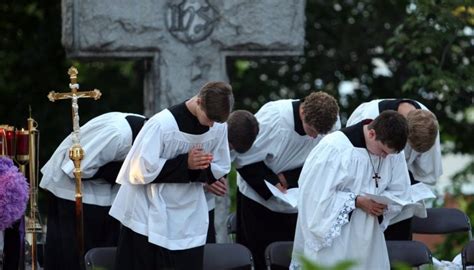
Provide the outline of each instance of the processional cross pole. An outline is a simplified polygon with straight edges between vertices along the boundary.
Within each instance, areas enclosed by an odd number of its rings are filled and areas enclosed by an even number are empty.
[[[48,95],[49,100],[53,102],[64,99],[71,99],[72,103],[72,111],[73,131],[71,135],[72,139],[72,145],[69,151],[69,158],[74,162],[75,190],[75,205],[76,227],[76,235],[77,239],[79,256],[82,267],[83,263],[84,249],[84,235],[83,216],[82,193],[81,189],[82,185],[81,178],[81,161],[84,156],[84,151],[80,144],[80,128],[79,124],[78,101],[79,98],[93,98],[97,101],[101,96],[101,92],[97,89],[90,91],[78,91],[79,85],[77,82],[77,76],[78,72],[75,67],[71,67],[68,71],[70,78],[70,82],[69,86],[72,92],[57,93],[52,90]]]

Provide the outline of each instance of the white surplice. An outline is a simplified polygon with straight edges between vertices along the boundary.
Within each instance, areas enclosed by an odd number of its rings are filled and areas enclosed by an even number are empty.
[[[324,136],[319,134],[316,138],[305,135],[298,134],[295,130],[295,125],[293,107],[292,103],[298,100],[285,99],[266,103],[255,115],[259,123],[259,132],[255,141],[250,149],[246,152],[241,154],[233,152],[234,161],[237,168],[257,162],[263,161],[275,174],[296,168],[301,167],[310,151],[314,148]],[[239,191],[247,197],[264,206],[272,211],[283,213],[296,213],[297,209],[282,201],[274,197],[266,200],[259,195],[239,174],[237,180]],[[341,128],[339,117],[330,132]]]
[[[439,131],[434,144],[427,152],[421,153],[417,152],[407,143],[404,151],[408,169],[413,175],[414,179],[425,184],[434,185],[439,178],[443,174],[441,156],[440,138]],[[356,108],[347,121],[347,126],[353,125],[365,119],[375,119],[380,114],[379,107],[379,103],[388,99],[378,99],[363,103]],[[429,111],[428,108],[419,102],[414,101],[422,108],[420,109]]]
[[[355,206],[355,199],[357,195],[368,193],[406,200],[406,191],[410,183],[407,169],[403,153],[389,155],[385,158],[380,158],[374,155],[370,155],[375,168],[379,167],[377,161],[383,160],[379,172],[378,189],[373,178],[374,169],[369,158],[366,148],[355,148],[343,132],[338,131],[324,137],[309,155],[305,163],[299,180],[300,190],[298,201],[298,218],[294,244],[291,269],[300,269],[298,259],[301,254],[318,264],[333,265],[342,260],[354,260],[357,264],[356,269],[390,269],[389,260],[382,228],[376,216],[370,215]]]
[[[80,128],[80,143],[85,153],[84,158],[81,162],[82,178],[91,178],[99,170],[101,166],[113,161],[123,161],[132,146],[132,131],[130,125],[125,117],[130,116],[144,117],[137,114],[114,112],[109,112],[94,118],[89,121]],[[48,190],[57,197],[67,200],[75,201],[75,178],[73,174],[74,169],[74,165],[69,156],[69,150],[72,145],[71,135],[65,138],[45,165],[41,169],[43,176],[39,185],[42,188]],[[103,206],[110,206],[118,191],[120,185],[113,185],[102,179],[95,179],[82,182],[83,203]]]
[[[122,224],[137,233],[147,236],[150,243],[172,250],[183,250],[205,245],[208,226],[208,208],[203,188],[203,183],[199,182],[183,183],[151,183],[159,174],[167,160],[189,152],[194,147],[199,146],[206,152],[213,153],[213,160],[211,164],[211,171],[216,180],[230,172],[230,157],[227,139],[227,124],[215,123],[207,132],[198,135],[181,132],[175,119],[169,110],[165,109],[149,119],[138,135],[132,148],[126,158],[117,178],[117,182],[122,185],[119,191],[110,211],[110,215],[119,220]]]

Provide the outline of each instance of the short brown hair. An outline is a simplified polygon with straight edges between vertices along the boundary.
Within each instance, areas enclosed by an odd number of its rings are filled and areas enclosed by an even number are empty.
[[[386,110],[388,111],[384,111],[371,122],[368,126],[369,129],[375,130],[376,140],[381,141],[385,145],[397,152],[399,152],[403,150],[406,144],[408,136],[408,127],[407,120],[402,115],[395,111],[391,110]]]
[[[234,100],[232,91],[232,87],[227,83],[219,81],[212,81],[205,84],[200,90],[198,96],[201,100],[201,107],[204,111],[209,120],[222,123],[227,120],[234,104]]]
[[[419,153],[423,153],[429,150],[434,144],[438,134],[438,122],[435,115],[429,111],[420,109],[416,109],[409,112],[407,116],[408,126],[409,131],[408,142],[413,149]]]
[[[230,114],[228,121],[227,119],[228,131],[228,140],[233,149],[239,153],[244,153],[250,149],[256,138],[258,134],[259,130],[259,124],[257,120],[253,114],[248,111],[244,110],[236,110]]]
[[[328,133],[336,122],[339,111],[338,105],[335,99],[330,95],[324,92],[313,92],[305,98],[302,104],[304,121],[309,125],[315,129],[319,132],[317,133],[324,134]]]

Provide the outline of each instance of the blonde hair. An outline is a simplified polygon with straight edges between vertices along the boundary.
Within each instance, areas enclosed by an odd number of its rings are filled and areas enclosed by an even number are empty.
[[[407,116],[408,125],[409,131],[408,141],[410,146],[416,151],[420,153],[423,153],[429,150],[434,144],[438,135],[438,123],[437,119],[435,115],[429,111],[420,109],[416,109],[409,112]]]

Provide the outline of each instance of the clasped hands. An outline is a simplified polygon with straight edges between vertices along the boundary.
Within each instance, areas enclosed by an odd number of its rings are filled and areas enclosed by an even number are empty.
[[[378,216],[382,215],[384,211],[387,207],[387,205],[378,203],[367,197],[363,196],[358,196],[357,195],[355,205],[356,203],[356,207],[360,208],[367,213],[372,215],[374,216]]]
[[[196,170],[207,169],[210,165],[213,159],[213,155],[211,153],[207,153],[200,147],[195,147],[190,150],[188,154],[188,168],[192,170]]]
[[[189,151],[188,156],[188,169],[194,170],[207,169],[210,165],[213,159],[213,155],[211,153],[207,153],[200,147],[195,147]],[[205,184],[204,189],[218,196],[224,196],[227,192],[227,178],[223,177],[211,184]]]

